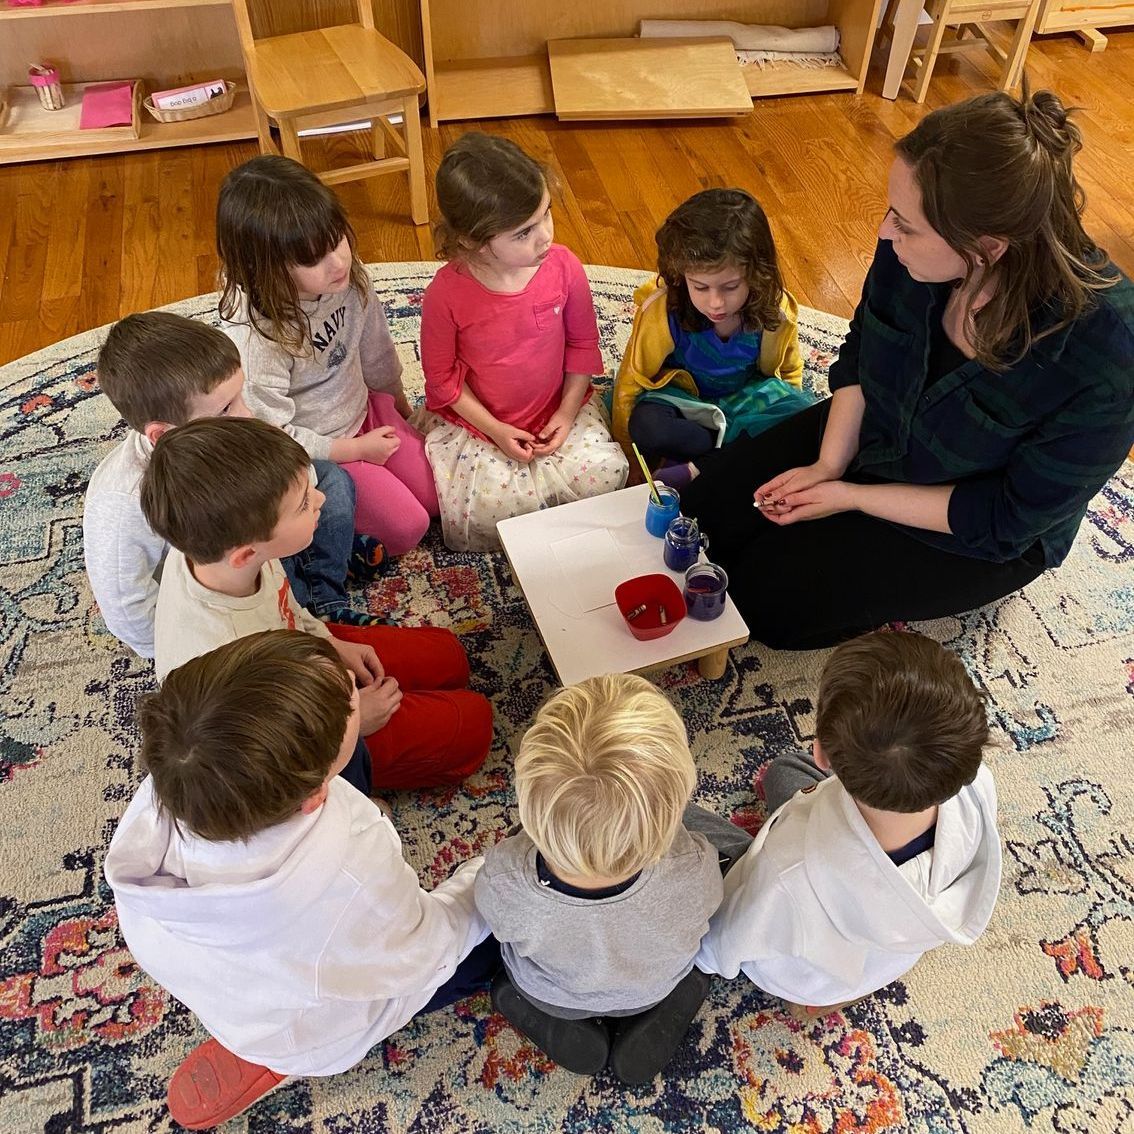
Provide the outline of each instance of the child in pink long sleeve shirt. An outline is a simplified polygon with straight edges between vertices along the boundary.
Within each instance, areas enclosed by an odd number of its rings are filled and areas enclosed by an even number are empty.
[[[499,548],[495,525],[501,519],[621,488],[629,472],[625,456],[611,435],[600,400],[592,398],[591,376],[603,373],[593,301],[581,263],[567,248],[554,244],[547,180],[541,167],[508,140],[469,132],[447,150],[437,174],[437,193],[443,218],[436,230],[439,255],[447,260],[425,292],[422,314],[422,355],[426,394],[426,452],[434,473],[445,540],[453,550],[491,550]]]

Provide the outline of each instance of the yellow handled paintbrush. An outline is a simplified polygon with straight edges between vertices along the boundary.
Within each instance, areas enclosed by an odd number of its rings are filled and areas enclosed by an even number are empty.
[[[636,444],[632,444],[632,449],[636,457],[646,481],[649,486],[652,500],[656,506],[661,507],[662,503],[661,499],[657,491],[647,465]]]

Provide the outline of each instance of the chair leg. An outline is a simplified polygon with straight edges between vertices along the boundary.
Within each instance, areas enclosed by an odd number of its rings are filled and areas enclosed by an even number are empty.
[[[371,147],[373,156],[375,160],[380,160],[386,156],[386,140],[385,131],[382,124],[382,120],[380,116],[374,116],[371,128]]]
[[[407,96],[403,104],[403,123],[406,142],[406,155],[409,162],[410,212],[414,224],[421,225],[428,223],[428,208],[419,104],[417,94]]]
[[[259,146],[262,154],[277,154],[278,150],[271,134],[270,120],[256,95],[255,90],[249,80],[249,92],[253,108]]]
[[[922,5],[920,0],[891,0],[888,17],[891,27],[890,44],[882,92],[883,98],[896,99],[911,55]]]
[[[302,159],[298,132],[294,120],[289,118],[279,118],[277,121],[280,132],[281,147],[284,155],[302,163]]]
[[[1034,0],[1024,17],[1018,22],[1015,35],[1008,53],[1000,87],[1004,91],[1009,91],[1016,87],[1021,79],[1035,24],[1038,16],[1039,0]]]
[[[919,104],[924,102],[946,28],[944,15],[937,18],[933,24],[925,50],[921,58],[921,65],[918,71],[914,88],[914,100]]]

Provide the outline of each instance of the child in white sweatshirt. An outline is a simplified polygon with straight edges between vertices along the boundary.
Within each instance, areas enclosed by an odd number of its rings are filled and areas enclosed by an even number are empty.
[[[298,631],[274,630],[240,638],[170,672],[161,690],[140,700],[141,760],[148,774],[119,824],[104,864],[125,941],[143,970],[195,1013],[212,1038],[193,1051],[170,1080],[170,1115],[193,1130],[225,1122],[291,1076],[331,1075],[349,1068],[418,1013],[443,1006],[487,985],[499,964],[499,953],[475,907],[472,888],[481,859],[469,861],[431,891],[424,891],[402,854],[398,835],[380,808],[336,775],[351,758],[359,728],[358,694],[349,672],[326,639]]]
[[[741,971],[762,989],[815,1013],[862,998],[904,975],[926,951],[946,943],[971,944],[987,926],[997,898],[1001,871],[994,784],[981,756],[989,735],[984,696],[974,687],[959,658],[931,640],[911,633],[877,632],[843,644],[833,652],[823,671],[818,698],[813,760],[800,753],[774,760],[764,783],[770,817],[748,851],[725,878],[725,896],[702,943],[697,965],[730,979]]]

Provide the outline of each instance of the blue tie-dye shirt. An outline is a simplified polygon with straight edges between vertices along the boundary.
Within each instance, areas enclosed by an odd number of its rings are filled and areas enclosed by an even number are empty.
[[[738,391],[751,380],[762,378],[758,368],[761,340],[761,332],[739,331],[726,340],[722,340],[712,327],[694,333],[683,329],[674,313],[669,313],[669,327],[675,346],[663,364],[663,368],[683,369],[692,374],[702,400],[716,402]]]

